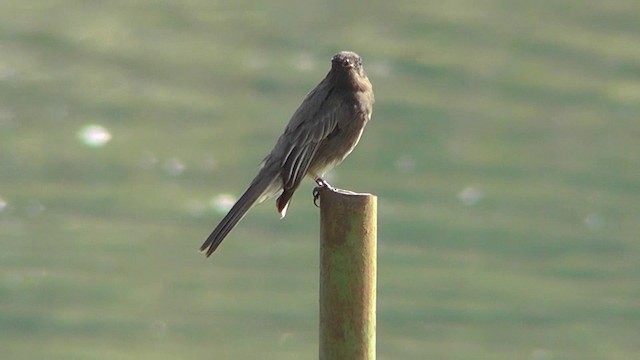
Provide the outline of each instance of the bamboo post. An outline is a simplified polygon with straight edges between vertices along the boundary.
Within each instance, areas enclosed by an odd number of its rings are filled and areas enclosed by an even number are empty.
[[[377,197],[370,194],[358,194],[339,190],[335,191],[320,189],[321,221],[320,262],[320,280],[319,303],[320,307],[319,360],[375,360],[376,328],[376,271]]]

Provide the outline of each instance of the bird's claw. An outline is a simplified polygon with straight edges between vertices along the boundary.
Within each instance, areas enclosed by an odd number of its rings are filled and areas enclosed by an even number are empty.
[[[321,178],[316,178],[315,181],[318,186],[314,188],[313,193],[313,202],[316,207],[320,207],[319,206],[317,202],[319,200],[320,192],[321,189],[325,188],[331,191],[335,191],[335,187],[334,189],[328,182]]]
[[[316,207],[319,207],[319,204],[317,203],[318,199],[319,201],[320,191],[322,188],[318,186],[313,189],[313,202]]]

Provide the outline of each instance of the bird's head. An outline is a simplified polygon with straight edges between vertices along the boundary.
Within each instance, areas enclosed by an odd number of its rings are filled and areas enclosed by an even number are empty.
[[[359,55],[353,52],[347,51],[343,51],[333,56],[332,61],[332,69],[345,72],[354,71],[361,75],[362,72],[362,61]]]

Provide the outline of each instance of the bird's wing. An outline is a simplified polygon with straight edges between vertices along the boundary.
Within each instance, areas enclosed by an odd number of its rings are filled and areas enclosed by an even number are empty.
[[[320,145],[338,126],[338,120],[346,115],[347,106],[340,96],[334,96],[332,88],[327,91],[314,91],[307,96],[302,104],[294,114],[283,135],[286,156],[282,158],[282,170],[284,189],[296,188],[306,173]],[[327,94],[322,99],[317,96],[323,93]]]

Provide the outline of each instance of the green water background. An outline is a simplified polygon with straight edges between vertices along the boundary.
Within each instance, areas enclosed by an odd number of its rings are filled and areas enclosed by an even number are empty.
[[[640,3],[636,0],[588,1],[302,1],[4,1],[0,6],[0,348],[5,359],[317,359],[318,211],[311,203],[312,182],[305,182],[295,197],[286,220],[279,221],[272,201],[255,208],[209,260],[196,250],[222,215],[215,205],[220,195],[238,196],[304,96],[327,72],[331,55],[346,48],[361,54],[377,95],[374,115],[355,153],[331,175],[333,185],[379,195],[378,359],[637,359],[640,352]],[[102,147],[88,147],[81,133],[90,124],[102,126],[112,138]]]

